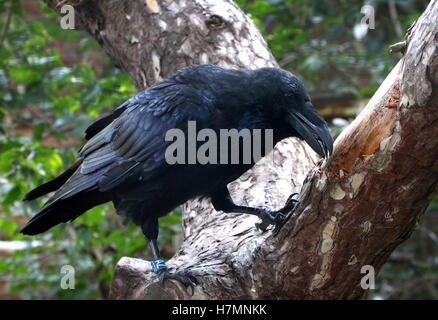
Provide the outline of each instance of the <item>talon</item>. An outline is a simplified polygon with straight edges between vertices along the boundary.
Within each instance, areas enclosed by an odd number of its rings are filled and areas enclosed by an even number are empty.
[[[261,210],[259,217],[263,220],[259,223],[256,223],[256,227],[263,232],[267,231],[268,226],[272,224],[275,225],[273,232],[274,235],[278,234],[278,233],[281,228],[289,218],[293,215],[293,211],[296,207],[298,202],[299,201],[293,198],[299,194],[293,192],[288,198],[284,207],[279,210],[275,211],[271,211],[266,209]]]
[[[176,280],[183,284],[186,288],[191,288],[193,294],[194,290],[194,287],[198,285],[199,281],[194,276],[189,273],[185,272],[175,273],[171,273],[166,269],[162,269],[157,273],[160,277],[161,283],[164,284],[165,280],[171,279]]]
[[[292,198],[294,198],[294,197],[299,195],[299,193],[292,193],[288,198],[286,202],[287,202],[291,200],[298,201]]]
[[[289,219],[293,214],[293,212],[290,212],[289,214],[285,216],[283,220],[276,224],[276,225],[272,232],[274,236],[277,235],[283,226]]]
[[[267,230],[268,225],[269,227],[269,223],[268,223],[264,220],[261,221],[263,222],[257,223],[255,224],[256,228],[261,231],[264,232],[268,231]]]
[[[274,220],[275,224],[276,224],[280,223],[285,220],[287,215],[286,215],[281,211],[279,211],[275,217]]]
[[[298,202],[299,201],[293,198],[298,195],[298,193],[294,193],[290,195],[287,200],[285,206],[281,209],[278,211],[284,213],[288,213],[293,210]]]

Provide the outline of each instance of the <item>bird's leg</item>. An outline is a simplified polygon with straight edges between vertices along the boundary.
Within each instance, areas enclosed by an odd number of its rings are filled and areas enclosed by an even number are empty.
[[[182,283],[186,288],[189,287],[194,291],[194,288],[198,283],[197,279],[191,274],[186,272],[182,273],[183,272],[175,273],[170,273],[164,261],[159,254],[159,250],[158,248],[156,238],[149,241],[153,256],[154,261],[151,261],[152,270],[159,275],[163,284],[166,279],[173,279],[178,281]]]
[[[295,193],[289,196],[284,207],[278,210],[272,210],[264,208],[258,208],[236,205],[233,201],[229,193],[228,189],[224,187],[211,196],[212,203],[216,211],[220,210],[227,213],[231,212],[251,214],[259,217],[262,221],[256,224],[257,228],[265,232],[270,224],[275,225],[277,230],[287,221],[296,205],[298,201],[293,198],[298,194]]]
[[[151,261],[151,266],[153,271],[158,274],[162,282],[168,279],[172,279],[177,280],[182,283],[186,287],[190,287],[194,292],[194,288],[198,283],[197,279],[192,275],[186,272],[182,272],[170,273],[163,259],[160,255],[159,250],[157,243],[158,229],[158,219],[151,219],[144,222],[142,226],[142,229],[145,236],[149,241],[149,243],[152,253],[153,257],[153,261]]]
[[[152,252],[153,258],[154,259],[151,263],[152,270],[156,273],[160,273],[162,269],[163,270],[167,270],[167,267],[164,261],[165,260],[160,257],[159,251],[156,239],[151,239],[149,242],[150,247]]]

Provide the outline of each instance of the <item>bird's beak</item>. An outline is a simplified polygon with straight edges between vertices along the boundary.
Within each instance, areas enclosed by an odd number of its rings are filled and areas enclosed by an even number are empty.
[[[306,117],[300,113],[296,112],[292,112],[288,114],[290,114],[289,121],[290,123],[301,137],[315,152],[323,158],[326,158],[333,153],[333,142],[327,123],[316,113],[312,113],[312,117],[316,121],[311,121]]]

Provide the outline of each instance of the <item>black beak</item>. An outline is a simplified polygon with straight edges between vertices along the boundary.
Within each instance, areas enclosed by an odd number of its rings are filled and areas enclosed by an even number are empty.
[[[316,125],[300,113],[290,112],[291,117],[290,120],[291,124],[304,141],[319,155],[323,158],[326,158],[333,153],[333,141],[327,124],[319,115],[315,114],[318,119],[318,125]]]

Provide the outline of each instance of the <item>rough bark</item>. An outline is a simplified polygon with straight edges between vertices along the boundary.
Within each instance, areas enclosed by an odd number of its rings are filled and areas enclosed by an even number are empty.
[[[359,298],[365,294],[360,285],[362,265],[373,265],[377,272],[395,247],[408,237],[436,191],[438,181],[437,144],[438,126],[437,99],[438,81],[438,30],[438,0],[433,0],[410,33],[407,54],[394,69],[356,120],[337,139],[333,156],[326,162],[315,163],[312,152],[300,142],[291,139],[281,142],[271,155],[229,187],[235,202],[255,206],[279,207],[290,193],[300,189],[305,176],[310,171],[300,192],[300,205],[278,235],[274,237],[270,231],[262,233],[253,228],[257,218],[244,215],[215,212],[208,201],[193,200],[184,205],[184,242],[180,250],[168,263],[174,270],[189,271],[201,281],[193,295],[171,280],[162,285],[150,270],[149,262],[123,257],[116,267],[111,294],[112,299],[181,299],[328,298]],[[75,8],[78,21],[96,39],[113,60],[132,76],[138,88],[142,88],[169,75],[182,66],[206,62],[234,67],[252,68],[276,64],[256,28],[234,3],[225,0],[173,1],[138,0],[128,1],[85,1]],[[58,1],[46,0],[54,8]]]

